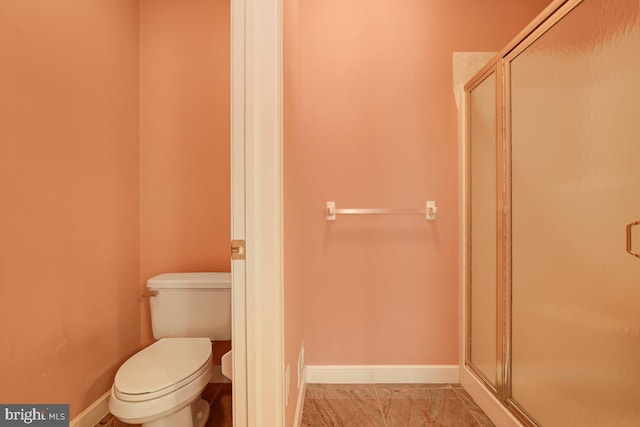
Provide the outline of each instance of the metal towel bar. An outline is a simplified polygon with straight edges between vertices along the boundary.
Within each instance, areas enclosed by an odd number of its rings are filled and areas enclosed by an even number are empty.
[[[392,214],[424,214],[426,220],[436,220],[437,207],[434,201],[427,201],[425,204],[425,208],[420,209],[400,208],[347,208],[337,209],[334,201],[328,201],[326,204],[326,219],[329,221],[333,221],[336,219],[336,215],[369,215]]]

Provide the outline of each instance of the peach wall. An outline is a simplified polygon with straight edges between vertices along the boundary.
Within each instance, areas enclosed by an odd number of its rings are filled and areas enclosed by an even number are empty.
[[[0,373],[0,403],[69,403],[72,418],[110,388],[117,367],[139,348],[138,256],[138,4],[129,0],[84,0],[44,1],[3,0],[0,5],[0,201]]]
[[[0,402],[70,402],[72,418],[109,389],[119,364],[150,341],[147,301],[139,301],[140,286],[150,275],[167,271],[229,270],[229,1],[199,0],[185,2],[112,0],[46,2],[0,1],[0,139],[3,148],[0,160],[0,309],[0,371],[4,372],[0,388]]]
[[[230,271],[229,241],[230,237],[230,0],[140,0],[140,286],[144,287],[148,278],[159,273],[173,271]],[[141,304],[143,344],[151,343],[148,302]]]
[[[284,280],[285,368],[289,364],[291,371],[290,398],[286,410],[286,426],[293,426],[298,390],[297,365],[298,357],[303,338],[304,303],[303,282],[304,242],[301,238],[306,231],[302,228],[301,199],[303,190],[302,182],[295,178],[301,175],[301,87],[301,39],[300,0],[283,0],[283,114],[284,188],[284,257],[285,261]]]
[[[295,266],[285,255],[287,286],[301,286],[304,294],[304,337],[308,364],[458,364],[457,219],[457,119],[452,87],[452,52],[457,51],[497,51],[548,4],[549,0],[512,1],[508,0],[466,1],[411,0],[353,1],[326,0],[301,2],[301,130],[296,138],[285,139],[285,153],[298,162],[297,166],[285,165],[286,205],[295,207],[285,219],[285,230],[292,230],[285,242],[297,250]],[[418,216],[400,217],[339,217],[334,224],[326,222],[323,213],[325,201],[334,199],[339,207],[421,207],[426,200],[436,200],[439,210],[437,222],[428,222]]]

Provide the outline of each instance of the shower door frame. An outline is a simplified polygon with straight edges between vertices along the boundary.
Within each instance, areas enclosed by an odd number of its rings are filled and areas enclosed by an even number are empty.
[[[466,298],[465,306],[466,317],[464,363],[493,394],[499,398],[503,395],[504,379],[503,353],[504,349],[504,312],[501,308],[504,304],[504,291],[501,278],[504,266],[503,257],[503,239],[501,231],[504,226],[502,199],[503,190],[502,186],[504,170],[503,166],[503,124],[502,119],[503,99],[502,95],[503,77],[503,70],[501,56],[496,56],[475,75],[464,87],[466,111],[465,148],[466,169],[465,184],[465,203],[467,207],[465,214],[465,233],[467,237],[465,244],[466,257],[464,283]],[[471,233],[471,179],[471,144],[471,92],[489,78],[495,73],[496,84],[495,100],[496,108],[496,118],[495,127],[496,141],[495,145],[496,155],[496,231],[496,290],[496,371],[495,386],[471,361],[472,351],[471,335],[472,327],[472,291],[471,260],[473,255]]]

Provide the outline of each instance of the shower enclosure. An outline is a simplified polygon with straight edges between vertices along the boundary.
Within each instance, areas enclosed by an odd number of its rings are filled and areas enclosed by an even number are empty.
[[[555,2],[524,32],[465,86],[467,111],[466,316],[465,364],[490,392],[525,425],[556,426],[640,426],[640,190],[640,2],[636,0],[571,0]]]

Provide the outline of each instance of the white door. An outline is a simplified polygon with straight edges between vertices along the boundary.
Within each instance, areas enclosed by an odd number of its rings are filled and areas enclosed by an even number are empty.
[[[284,376],[282,276],[282,106],[281,0],[231,0],[232,36],[232,109],[231,137],[232,169],[232,239],[246,242],[246,259],[232,259],[232,278],[233,415],[235,427],[254,426],[276,427],[284,425]]]

